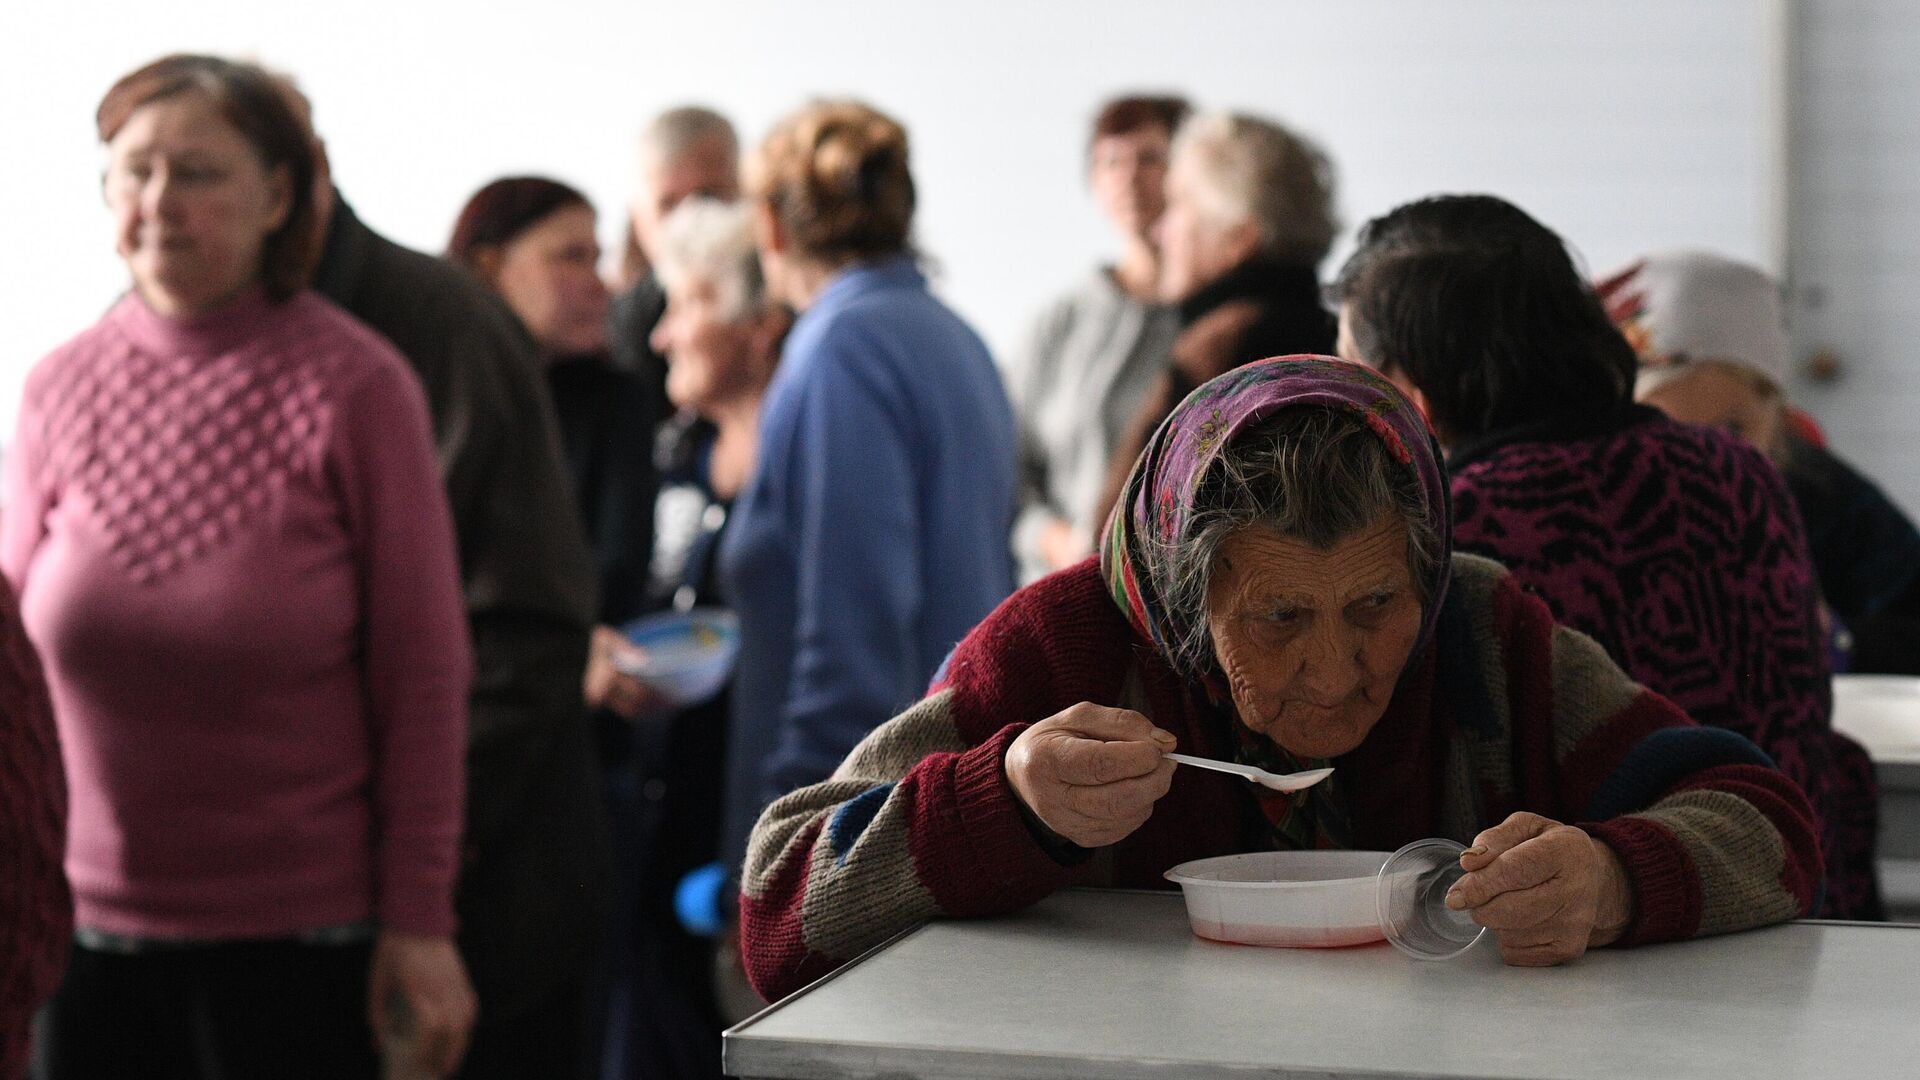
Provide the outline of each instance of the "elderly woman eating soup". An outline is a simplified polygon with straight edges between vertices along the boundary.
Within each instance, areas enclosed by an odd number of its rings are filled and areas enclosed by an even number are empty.
[[[1188,859],[1270,848],[1392,849],[1426,835],[1472,843],[1448,903],[1493,930],[1509,964],[1556,965],[1597,946],[1662,941],[1748,928],[1806,914],[1821,884],[1822,863],[1806,797],[1738,734],[1696,726],[1671,703],[1632,683],[1591,640],[1561,627],[1493,561],[1451,552],[1446,479],[1434,438],[1406,398],[1369,369],[1322,357],[1290,357],[1245,366],[1202,385],[1157,430],[1130,479],[1099,556],[1017,592],[957,647],[926,699],[873,732],[827,781],[792,793],[766,809],[752,836],[741,905],[748,970],[762,994],[781,996],[919,919],[1012,912],[1070,884],[1157,885],[1163,870]],[[1329,762],[1338,768],[1328,782],[1293,795],[1269,795],[1239,779],[1176,767],[1162,755],[1174,749],[1289,771]]]

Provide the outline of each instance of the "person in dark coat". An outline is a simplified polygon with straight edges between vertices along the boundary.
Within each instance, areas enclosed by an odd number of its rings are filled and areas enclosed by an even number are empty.
[[[390,340],[416,370],[427,392],[440,463],[453,513],[477,672],[470,700],[467,813],[457,898],[461,947],[479,996],[480,1017],[461,1078],[579,1076],[585,1068],[585,984],[608,900],[607,843],[581,686],[595,606],[594,569],[570,494],[556,428],[531,341],[510,312],[466,272],[442,260],[396,245],[366,226],[333,187],[329,169],[317,178],[324,240],[313,286]]]
[[[602,601],[584,690],[595,719],[615,863],[615,903],[596,986],[596,1026],[605,1026],[600,1074],[608,1080],[720,1078],[720,1022],[715,1005],[712,943],[681,928],[675,912],[675,889],[684,874],[715,859],[727,714],[727,696],[678,708],[621,669],[616,659],[635,650],[618,627],[648,612],[719,604],[711,564],[731,500],[751,466],[758,402],[772,366],[784,314],[767,310],[745,209],[704,198],[685,200],[669,220],[691,219],[659,236],[654,265],[675,284],[678,314],[665,316],[654,337],[677,352],[668,381],[669,399],[680,411],[652,440],[644,382],[607,358],[607,292],[599,277],[595,214],[584,193],[553,179],[524,175],[496,180],[472,195],[456,221],[446,256],[471,271],[508,304],[540,348],[585,526],[599,563]]]

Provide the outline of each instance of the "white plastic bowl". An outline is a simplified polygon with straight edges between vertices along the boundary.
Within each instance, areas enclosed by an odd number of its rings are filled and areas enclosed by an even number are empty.
[[[1345,947],[1384,939],[1378,913],[1378,874],[1389,853],[1368,851],[1287,851],[1251,853],[1191,861],[1171,868],[1163,876],[1181,886],[1194,934],[1210,940],[1268,946],[1322,948]]]
[[[622,633],[646,653],[638,663],[615,662],[618,669],[654,689],[675,706],[684,707],[704,702],[719,692],[733,672],[739,649],[738,619],[731,611],[715,608],[696,608],[686,613],[668,612],[642,618],[623,626]]]

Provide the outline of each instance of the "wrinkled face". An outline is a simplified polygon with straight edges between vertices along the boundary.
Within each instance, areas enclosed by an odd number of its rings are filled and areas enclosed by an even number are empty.
[[[637,193],[632,209],[632,220],[636,236],[650,263],[659,260],[658,239],[662,222],[686,198],[701,196],[725,202],[736,201],[740,196],[739,164],[736,149],[725,139],[717,136],[697,140],[673,160],[649,163],[642,171],[642,190]]]
[[[1218,663],[1228,678],[1236,711],[1245,725],[1300,758],[1330,758],[1357,748],[1382,716],[1419,634],[1423,613],[1409,568],[1406,526],[1393,515],[1336,543],[1328,552],[1266,529],[1248,529],[1228,539],[1217,558],[1208,599],[1209,625]]]
[[[189,315],[219,306],[260,278],[264,243],[285,221],[292,205],[290,175],[284,167],[268,170],[252,146],[205,94],[187,92],[149,103],[132,114],[110,142],[103,190],[115,224],[116,246],[139,292],[156,311],[168,315]]]
[[[1174,160],[1167,177],[1166,205],[1156,231],[1162,259],[1160,294],[1164,301],[1178,303],[1219,278],[1251,256],[1258,249],[1258,229],[1249,223],[1223,225],[1205,211],[1198,192],[1195,159],[1187,154]]]
[[[601,254],[595,233],[595,214],[590,207],[577,205],[561,207],[527,228],[500,249],[498,266],[492,280],[496,290],[529,330],[530,334],[549,356],[564,356],[595,352],[605,346],[609,295],[596,270]]]
[[[1765,392],[1748,374],[1726,365],[1706,361],[1683,376],[1672,379],[1639,399],[1681,422],[1724,428],[1763,450],[1770,450],[1780,436],[1781,410],[1778,398]]]
[[[756,315],[738,316],[713,282],[695,276],[679,283],[668,295],[668,305],[652,337],[653,348],[668,359],[667,394],[675,406],[708,416],[713,407],[761,390],[770,376],[773,363],[768,335],[761,333]]]
[[[1090,151],[1089,180],[1094,197],[1105,217],[1128,236],[1149,239],[1165,208],[1170,135],[1163,127],[1150,124],[1135,131],[1097,138]]]

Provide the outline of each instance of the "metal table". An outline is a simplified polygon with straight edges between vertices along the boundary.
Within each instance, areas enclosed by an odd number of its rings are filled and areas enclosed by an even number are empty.
[[[1599,951],[1566,968],[1505,968],[1487,939],[1455,962],[1414,962],[1382,944],[1324,951],[1218,945],[1191,936],[1178,894],[1068,890],[1022,914],[994,920],[936,922],[909,932],[729,1031],[724,1039],[727,1073],[750,1078],[1064,1078],[1362,1077],[1595,1078],[1688,1076],[1709,1078],[1914,1077],[1920,1069],[1920,929],[1884,925],[1802,922],[1721,938],[1634,950]]]

